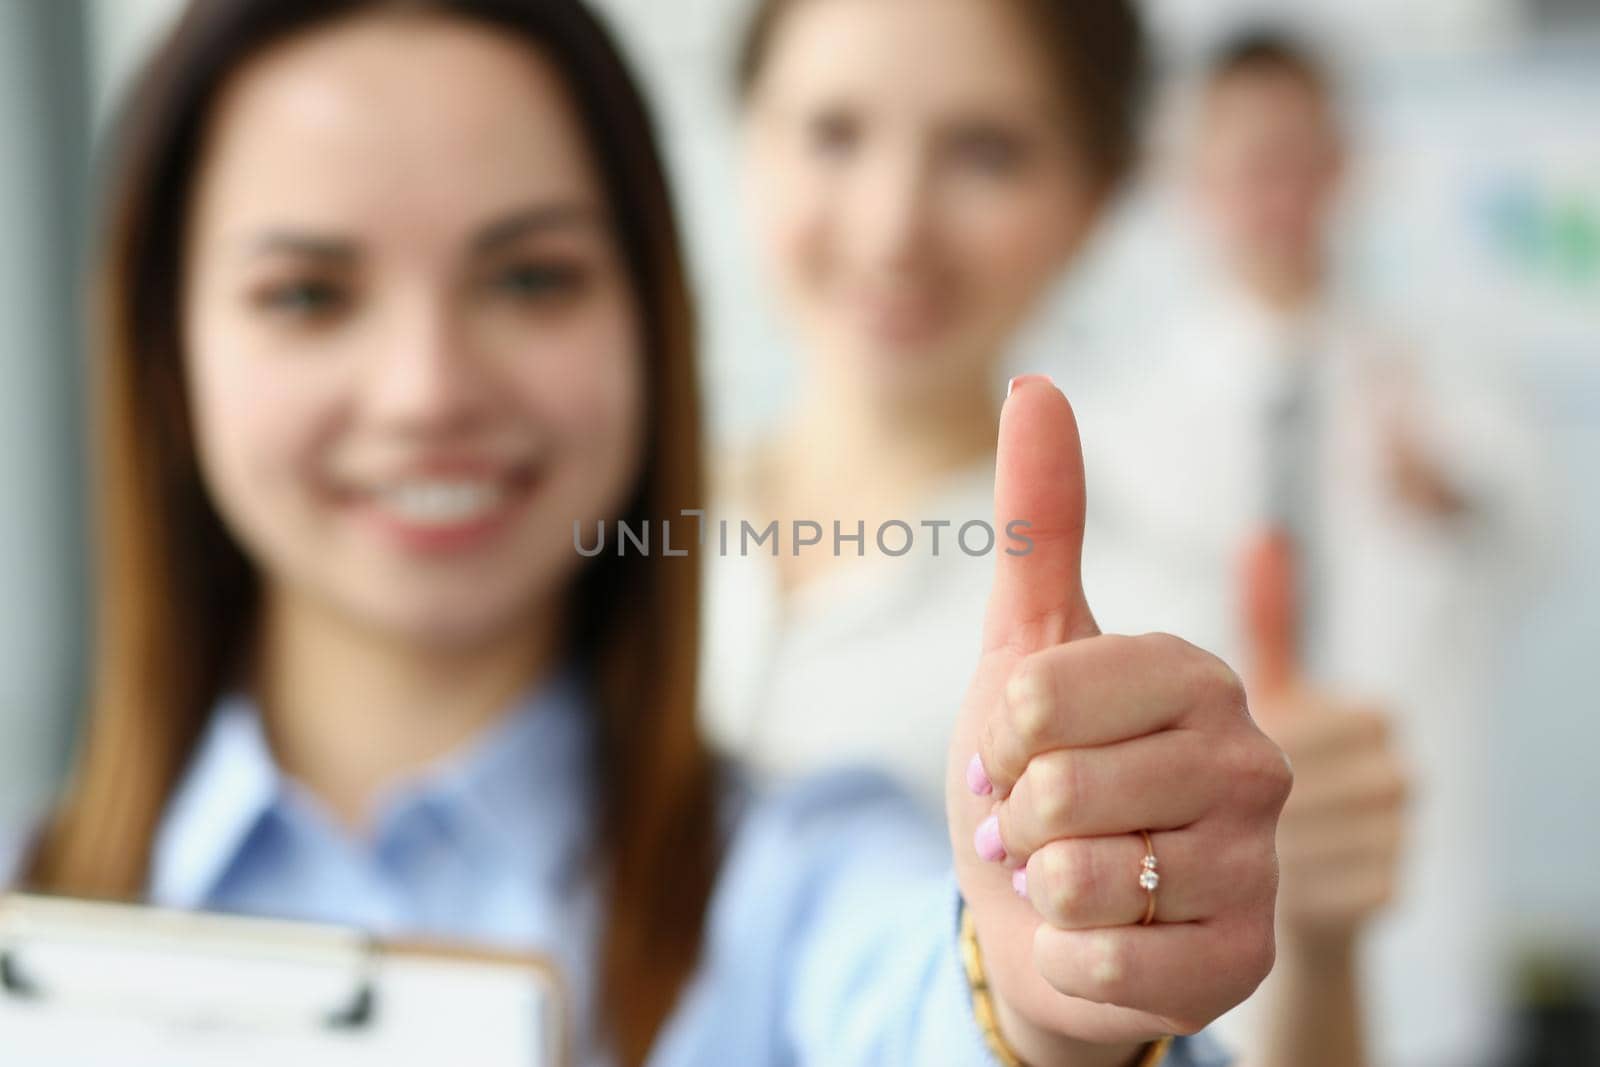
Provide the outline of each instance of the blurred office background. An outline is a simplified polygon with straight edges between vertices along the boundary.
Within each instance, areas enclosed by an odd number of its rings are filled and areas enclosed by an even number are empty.
[[[1556,469],[1548,569],[1525,610],[1499,687],[1489,791],[1497,817],[1492,869],[1509,990],[1545,994],[1600,961],[1600,771],[1600,269],[1600,0],[1278,0],[1148,0],[1168,68],[1178,71],[1231,26],[1269,16],[1310,33],[1339,59],[1361,160],[1340,262],[1347,284],[1433,355],[1472,361],[1519,391]],[[82,316],[74,283],[87,230],[84,187],[93,136],[115,107],[118,90],[181,0],[0,0],[0,321],[6,332],[0,371],[0,591],[0,821],[36,813],[59,778],[83,683],[78,670],[85,641],[81,419]],[[705,313],[706,377],[718,439],[737,439],[777,412],[789,374],[786,349],[741,234],[729,65],[744,0],[602,0],[650,78],[671,150]],[[1084,273],[1035,331],[1017,362],[1070,379],[1096,373],[1096,361],[1136,357],[1137,336],[1118,324],[1156,316],[1197,267],[1158,181],[1132,194]]]

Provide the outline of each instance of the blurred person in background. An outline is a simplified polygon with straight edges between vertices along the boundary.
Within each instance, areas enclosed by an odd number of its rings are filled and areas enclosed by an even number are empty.
[[[1281,827],[1280,961],[1265,988],[1228,1024],[1257,1062],[1452,1066],[1485,1062],[1498,1040],[1481,742],[1517,558],[1530,551],[1538,467],[1510,415],[1458,365],[1424,366],[1335,285],[1333,255],[1348,149],[1333,82],[1324,62],[1290,36],[1253,28],[1220,47],[1207,67],[1183,137],[1186,198],[1203,230],[1215,268],[1163,331],[1168,338],[1110,398],[1082,406],[1091,441],[1088,470],[1096,501],[1088,544],[1088,583],[1116,618],[1153,617],[1244,663],[1254,713],[1291,756],[1298,778]],[[1373,710],[1328,706],[1327,691]],[[1115,426],[1115,443],[1096,437]]]
[[[141,78],[119,135],[106,218],[97,386],[99,597],[93,704],[74,775],[53,817],[21,852],[20,881],[40,891],[345,923],[376,933],[542,950],[566,973],[579,1063],[748,1065],[1027,1062],[1044,1067],[1208,1067],[1225,1061],[1193,1033],[1255,988],[1273,958],[1274,826],[1292,777],[1278,749],[1239,712],[1243,687],[1217,659],[1171,637],[1100,637],[1078,581],[1084,502],[1081,451],[1070,406],[1047,381],[1019,379],[998,424],[996,509],[1036,525],[1036,549],[996,568],[972,683],[948,732],[946,828],[871,777],[834,774],[760,797],[713,760],[695,729],[698,561],[617,550],[588,559],[574,529],[664,527],[701,502],[693,323],[669,192],[643,100],[605,31],[576,0],[199,0]],[[1099,786],[1069,808],[1056,789],[1066,759]],[[1125,875],[1073,891],[1056,874],[1099,866]]]
[[[706,722],[712,739],[778,779],[854,761],[881,766],[935,810],[943,804],[944,738],[956,711],[949,685],[972,669],[979,615],[999,551],[973,523],[992,512],[995,434],[1005,359],[1035,305],[1077,258],[1134,161],[1146,48],[1132,0],[766,0],[756,5],[738,60],[746,214],[801,356],[794,400],[775,430],[726,450],[714,474],[716,512],[732,521],[816,522],[822,542],[809,550],[712,558],[707,593]],[[876,538],[887,521],[908,523],[915,538],[902,555],[904,532]]]
[[[971,606],[981,601],[991,562],[962,551],[960,527],[990,507],[995,379],[1026,321],[1078,256],[1134,160],[1144,50],[1131,3],[966,0],[778,0],[758,5],[740,66],[747,159],[746,196],[755,231],[803,354],[799,386],[789,415],[769,437],[733,451],[720,483],[722,508],[754,522],[808,520],[823,528],[818,550],[714,557],[709,577],[706,715],[712,738],[770,776],[783,779],[858,761],[885,768],[933,804],[939,803],[950,681],[970,666]],[[1344,935],[1391,894],[1406,785],[1381,713],[1297,670],[1291,657],[1279,657],[1268,704],[1305,709],[1310,788],[1296,794],[1312,824],[1292,846],[1337,853],[1338,878],[1307,877],[1318,952],[1286,961],[1266,1065],[1351,1067],[1363,1061],[1357,978]],[[885,519],[946,523],[938,552],[926,526],[911,553],[897,558],[873,541]],[[1261,560],[1262,628],[1286,643],[1290,606],[1270,581],[1289,561]],[[1086,564],[1090,578],[1127,569],[1119,545],[1100,541]],[[1109,452],[1140,451],[1103,412],[1087,411]],[[1211,509],[1186,486],[1176,496],[1204,522]],[[834,554],[833,524],[866,537]],[[1211,559],[1217,583],[1233,582],[1237,560]],[[1222,455],[1212,480],[1236,477],[1235,457]],[[1149,589],[1152,612],[1182,590]]]

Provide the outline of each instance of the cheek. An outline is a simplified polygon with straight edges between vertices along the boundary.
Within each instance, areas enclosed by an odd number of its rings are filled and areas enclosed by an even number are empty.
[[[641,339],[630,307],[620,306],[610,313],[597,314],[565,334],[558,347],[547,349],[518,376],[515,385],[535,424],[548,428],[566,503],[576,516],[599,516],[617,509],[641,470],[645,419],[644,374]]]
[[[644,371],[638,338],[630,331],[617,331],[602,340],[601,355],[585,367],[568,414],[568,432],[580,443],[582,454],[591,457],[598,483],[618,489],[633,482],[641,466],[645,420]]]
[[[230,513],[246,508],[257,495],[280,495],[301,485],[300,473],[309,468],[335,407],[336,387],[322,370],[255,356],[229,339],[200,332],[190,346],[196,354],[188,360],[190,410],[203,470],[211,492]]]

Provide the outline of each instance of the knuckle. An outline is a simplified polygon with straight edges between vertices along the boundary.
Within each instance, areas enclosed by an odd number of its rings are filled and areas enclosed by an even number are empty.
[[[1104,634],[1095,640],[1107,658],[1125,664],[1138,657],[1142,648],[1158,642],[1160,635],[1149,634],[1138,636],[1123,634]]]
[[[1038,657],[1029,657],[1019,665],[1007,684],[1005,692],[1008,725],[1025,752],[1034,752],[1045,746],[1050,736],[1053,717],[1053,682],[1048,663]]]
[[[1218,702],[1230,708],[1246,709],[1248,704],[1247,692],[1243,679],[1233,668],[1217,657],[1208,655],[1211,665],[1211,675],[1215,695]]]
[[[1076,808],[1077,773],[1074,766],[1076,761],[1068,750],[1037,759],[1031,763],[1025,776],[1028,783],[1028,798],[1042,834],[1064,833]]]
[[[1152,632],[1138,638],[1130,639],[1131,642],[1143,642],[1159,657],[1189,657],[1196,649],[1190,643],[1175,635],[1167,632]]]
[[[1277,950],[1274,924],[1270,915],[1263,921],[1251,923],[1246,929],[1245,934],[1237,943],[1238,958],[1237,963],[1248,985],[1252,989],[1267,977],[1275,964]]]
[[[982,723],[979,741],[979,753],[982,764],[997,788],[1010,779],[1010,768],[1004,751],[999,742],[993,717],[986,717]]]
[[[1248,808],[1277,812],[1281,810],[1293,787],[1294,773],[1286,754],[1264,735],[1256,734],[1227,749],[1222,758],[1224,769]]]
[[[1296,776],[1288,755],[1268,741],[1262,759],[1262,778],[1266,785],[1268,806],[1275,812],[1280,811],[1292,792]]]
[[[1189,663],[1193,682],[1198,695],[1208,704],[1232,710],[1241,710],[1247,707],[1246,687],[1240,675],[1222,659],[1213,654],[1174,637],[1181,649],[1181,653]]]
[[[1122,994],[1129,982],[1131,962],[1127,939],[1115,931],[1103,931],[1092,936],[1088,941],[1086,955],[1086,976],[1089,986],[1090,998],[1101,1003],[1116,1003],[1123,999]]]
[[[1277,808],[1281,810],[1283,803],[1292,795],[1294,786],[1297,780],[1297,773],[1292,759],[1288,752],[1275,746],[1275,760],[1278,765],[1272,773],[1277,776],[1277,787],[1282,795]]]
[[[1060,843],[1040,853],[1039,860],[1042,874],[1043,904],[1049,918],[1059,923],[1069,923],[1076,909],[1077,901],[1075,864],[1066,847]]]

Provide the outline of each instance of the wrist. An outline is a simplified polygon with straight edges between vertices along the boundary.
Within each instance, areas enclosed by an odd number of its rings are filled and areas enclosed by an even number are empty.
[[[989,982],[987,965],[971,913],[963,905],[960,924],[961,954],[973,1001],[974,1016],[995,1059],[1003,1067],[1159,1067],[1170,1045],[1170,1039],[1141,1043],[1102,1044],[1083,1041],[1031,1023],[1011,1006]]]
[[[1302,928],[1289,927],[1281,931],[1278,940],[1278,967],[1335,975],[1353,971],[1357,965],[1359,942],[1359,930],[1347,928],[1330,929],[1309,926]]]
[[[1161,1061],[1160,1055],[1151,1060],[1151,1043],[1140,1043],[1109,1045],[1089,1043],[1041,1028],[1028,1022],[1002,999],[996,997],[995,1009],[1005,1040],[1026,1067],[1156,1067]]]

